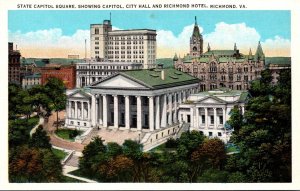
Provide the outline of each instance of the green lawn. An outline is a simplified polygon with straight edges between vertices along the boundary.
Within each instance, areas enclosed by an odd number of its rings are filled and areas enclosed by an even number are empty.
[[[58,149],[52,148],[52,150],[55,156],[56,156],[61,160],[62,160],[66,157],[68,153],[67,153],[63,151]]]
[[[57,129],[59,130],[55,131],[56,135],[61,138],[64,139],[71,141],[74,141],[75,137],[71,138],[70,135],[71,134],[75,131],[71,129]],[[80,136],[83,132],[84,131],[79,131],[78,129],[79,134]]]

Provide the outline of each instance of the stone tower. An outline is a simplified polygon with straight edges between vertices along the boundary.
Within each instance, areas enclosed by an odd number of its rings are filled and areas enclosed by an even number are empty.
[[[190,39],[190,55],[192,56],[196,56],[194,57],[200,56],[203,52],[203,38],[201,34],[200,35],[200,30],[197,23],[197,19],[195,15],[195,23],[192,35]]]

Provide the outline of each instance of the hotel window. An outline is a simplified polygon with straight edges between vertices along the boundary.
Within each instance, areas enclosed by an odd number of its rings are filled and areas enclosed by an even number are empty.
[[[213,135],[212,132],[209,132],[209,136],[211,137]]]
[[[95,28],[95,34],[99,34],[99,28]]]
[[[222,134],[221,132],[218,132],[218,135],[219,137],[223,135]]]

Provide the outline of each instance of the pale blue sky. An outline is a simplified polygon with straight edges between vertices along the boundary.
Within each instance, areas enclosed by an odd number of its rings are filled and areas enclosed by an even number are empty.
[[[89,29],[90,24],[95,23],[101,23],[105,19],[109,19],[109,13],[112,12],[112,22],[114,26],[124,29],[139,28],[148,28],[160,30],[160,29],[173,31],[176,36],[181,32],[183,27],[194,22],[194,16],[197,16],[198,23],[204,28],[204,34],[209,33],[213,31],[216,23],[223,22],[230,24],[245,22],[247,26],[255,28],[261,36],[261,40],[263,41],[268,38],[278,35],[282,37],[290,39],[291,34],[290,33],[291,24],[290,19],[290,11],[205,11],[153,11],[155,10],[149,11],[128,11],[130,10],[122,11],[61,11],[27,10],[9,11],[9,20],[8,29],[12,31],[20,30],[22,33],[44,29],[55,28],[61,28],[64,35],[71,35],[78,29]]]
[[[8,13],[8,19],[9,41],[14,41],[23,51],[23,55],[40,57],[49,56],[57,57],[58,55],[48,54],[59,50],[65,55],[71,52],[82,56],[84,51],[84,39],[89,39],[89,32],[90,24],[101,24],[105,19],[109,19],[110,11],[112,16],[112,25],[120,29],[138,29],[145,28],[157,30],[157,35],[158,57],[171,57],[174,53],[185,54],[188,50],[189,40],[193,27],[194,21],[194,17],[197,16],[198,24],[203,31],[205,48],[209,42],[213,49],[225,49],[232,48],[235,41],[242,52],[247,53],[251,47],[255,51],[258,41],[261,41],[264,49],[270,56],[290,56],[291,24],[291,15],[290,11],[279,10],[255,11],[250,10],[236,11],[230,10],[220,11],[208,10],[210,11],[184,10],[165,10],[161,11],[151,10],[115,10],[111,11],[93,10],[54,10],[50,11],[44,10],[10,10]],[[44,48],[45,52],[41,52]]]

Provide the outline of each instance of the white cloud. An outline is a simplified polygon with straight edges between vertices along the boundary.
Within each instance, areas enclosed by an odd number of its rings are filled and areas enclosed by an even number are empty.
[[[215,30],[212,32],[208,34],[204,35],[204,38],[205,44],[210,43],[211,48],[214,49],[233,49],[234,45],[234,43],[236,43],[239,50],[240,48],[241,52],[248,52],[250,47],[256,47],[260,38],[260,35],[255,29],[248,26],[247,27],[245,23],[229,24],[222,22],[215,24]]]
[[[258,31],[254,28],[248,26],[244,23],[228,24],[224,22],[221,22],[216,24],[213,32],[207,34],[203,34],[203,29],[204,28],[200,27],[200,31],[202,32],[204,41],[204,52],[206,51],[207,45],[209,42],[211,49],[233,49],[236,42],[238,48],[243,54],[248,54],[250,47],[252,50],[253,55],[261,38],[261,36]],[[194,24],[187,26],[183,28],[182,32],[177,36],[173,35],[172,31],[161,30],[157,31],[157,35],[158,57],[172,57],[176,53],[181,55],[185,54],[189,52],[189,40],[193,30]],[[290,56],[290,40],[277,36],[268,39],[261,43],[266,56]]]
[[[67,54],[78,54],[82,57],[84,57],[85,45],[85,39],[87,39],[87,50],[89,56],[90,42],[90,34],[89,30],[77,30],[73,35],[64,35],[62,29],[56,28],[35,31],[24,33],[20,31],[14,32],[9,31],[9,41],[14,42],[22,52],[22,56],[28,57],[35,56],[34,53],[39,52],[39,57],[51,57],[51,51],[57,50],[55,55],[61,57],[60,55],[66,57]],[[262,38],[256,29],[248,26],[244,23],[229,24],[222,22],[216,24],[213,32],[204,35],[204,51],[206,51],[208,41],[212,49],[233,49],[234,43],[237,43],[237,46],[241,53],[247,54],[250,47],[254,54],[258,43],[258,41]],[[168,57],[173,57],[175,53],[179,54],[181,56],[189,52],[189,41],[195,24],[190,24],[192,25],[185,26],[177,37],[172,31],[164,30],[157,30],[157,58]],[[261,43],[266,56],[290,56],[290,45],[291,43],[289,39],[285,39],[279,36],[275,36],[266,40]],[[113,30],[123,30],[121,29],[113,26]],[[200,30],[203,35],[203,28],[199,26]]]
[[[285,39],[279,36],[275,36],[275,37],[271,39],[267,39],[263,42],[262,43],[262,47],[264,51],[265,55],[270,56],[290,56],[290,53],[291,43],[289,39]]]
[[[189,49],[189,43],[190,37],[193,31],[194,25],[195,24],[190,24],[192,25],[185,26],[182,31],[178,36],[177,35],[176,37],[172,31],[164,30],[158,30],[157,33],[157,37],[158,57],[171,57],[173,56],[175,52],[182,55],[187,53]],[[200,31],[202,32],[204,30],[199,26]]]
[[[54,29],[42,30],[34,31],[26,33],[22,33],[18,31],[14,33],[9,32],[9,37],[10,41],[12,41],[20,45],[20,47],[26,48],[28,46],[35,46],[43,48],[50,47],[57,47],[61,48],[65,46],[66,47],[74,47],[79,48],[83,46],[84,48],[84,42],[86,38],[88,42],[89,40],[89,30],[77,30],[74,34],[70,36],[64,35],[63,34],[62,30],[58,28],[52,28]]]

